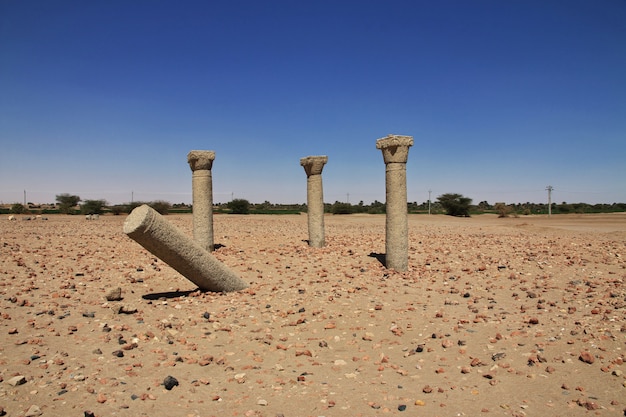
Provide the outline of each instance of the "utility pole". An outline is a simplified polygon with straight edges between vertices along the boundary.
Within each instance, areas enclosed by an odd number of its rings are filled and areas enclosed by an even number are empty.
[[[428,213],[430,216],[431,212],[431,196],[432,190],[429,189],[428,191],[429,195],[428,202]]]
[[[347,201],[348,205],[350,202],[349,198],[350,194],[348,192],[347,195]]]
[[[548,192],[548,215],[551,216],[551,194],[554,188],[550,185],[546,187],[546,189]]]
[[[26,190],[24,190],[24,206],[25,208],[27,203],[26,198]]]
[[[133,204],[134,200],[134,191],[131,191],[131,204]]]

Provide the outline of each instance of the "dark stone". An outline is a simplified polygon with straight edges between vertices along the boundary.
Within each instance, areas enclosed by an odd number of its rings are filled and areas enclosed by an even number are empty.
[[[398,410],[401,411],[401,412],[406,410],[406,405],[403,404],[398,406]]]
[[[84,417],[95,417],[95,414],[91,411],[84,411]]]
[[[178,380],[175,378],[171,376],[168,376],[164,379],[163,383],[164,387],[168,390],[171,390],[174,386],[178,386],[179,384]]]
[[[123,351],[121,350],[117,350],[112,353],[113,355],[114,356],[119,357],[123,357],[124,355]]]
[[[206,320],[210,319],[210,313],[208,312],[204,312],[202,317],[205,319],[208,319]]]

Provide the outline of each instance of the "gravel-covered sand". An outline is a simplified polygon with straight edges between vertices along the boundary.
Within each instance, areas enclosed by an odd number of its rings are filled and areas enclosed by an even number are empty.
[[[0,217],[0,407],[9,416],[41,415],[46,416],[129,416],[369,416],[381,414],[415,416],[622,416],[626,407],[626,289],[626,214],[535,216],[501,219],[488,215],[467,218],[409,215],[410,272],[399,273],[384,269],[379,260],[385,249],[384,215],[326,216],[326,248],[313,250],[307,246],[306,214],[293,216],[215,215],[215,243],[223,245],[213,254],[251,285],[246,291],[226,294],[199,293],[192,284],[122,233],[125,216],[103,216],[92,222],[81,216],[51,215],[48,220],[9,221],[7,216]],[[192,215],[170,215],[165,218],[191,237]],[[122,300],[109,302],[104,297],[119,286]],[[179,382],[168,391],[162,384],[169,375]]]

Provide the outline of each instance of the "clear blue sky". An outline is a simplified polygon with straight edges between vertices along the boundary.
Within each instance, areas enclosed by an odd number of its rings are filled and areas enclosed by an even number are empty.
[[[213,181],[215,203],[242,197],[252,202],[305,203],[306,175],[298,160],[308,155],[328,155],[323,174],[325,201],[384,201],[384,163],[375,141],[389,133],[414,136],[407,166],[408,200],[422,202],[448,192],[461,193],[477,202],[547,202],[546,185],[554,186],[553,202],[626,203],[626,2],[622,0],[509,0],[378,1],[362,0],[262,1],[76,0],[1,0],[0,5],[0,202],[21,202],[26,189],[28,202],[54,202],[56,193],[72,193],[86,199],[106,199],[109,203],[162,199],[175,203],[191,201],[191,173],[185,157],[193,149],[214,150]]]

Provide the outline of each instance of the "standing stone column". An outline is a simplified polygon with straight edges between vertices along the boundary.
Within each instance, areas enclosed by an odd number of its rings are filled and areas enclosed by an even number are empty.
[[[300,159],[300,163],[304,168],[307,175],[307,206],[308,220],[309,246],[319,248],[325,246],[324,225],[324,204],[323,200],[322,173],[323,168],[328,160],[328,156],[310,156]]]
[[[376,141],[376,149],[381,149],[386,167],[386,252],[385,259],[386,267],[395,269],[399,271],[406,271],[408,267],[408,229],[407,206],[406,165],[408,157],[409,147],[414,144],[412,136],[389,135]]]
[[[193,150],[187,155],[188,162],[192,171],[192,193],[193,215],[193,236],[195,241],[203,248],[210,252],[214,250],[213,223],[213,208],[212,175],[211,170],[215,155],[215,151]]]

